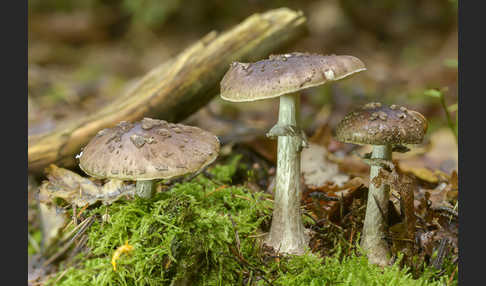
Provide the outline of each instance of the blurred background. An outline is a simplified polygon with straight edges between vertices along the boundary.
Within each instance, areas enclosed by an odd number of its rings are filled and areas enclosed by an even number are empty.
[[[457,97],[457,1],[445,0],[314,0],[291,1],[287,0],[209,0],[205,1],[187,0],[91,0],[77,1],[55,0],[29,0],[28,5],[28,111],[29,135],[43,133],[52,129],[59,121],[86,114],[111,100],[122,92],[127,84],[135,81],[151,69],[173,56],[212,30],[223,31],[237,24],[251,14],[283,6],[302,11],[307,18],[308,34],[281,52],[298,51],[325,54],[351,54],[363,60],[369,70],[349,79],[329,85],[305,90],[303,94],[303,119],[306,130],[311,133],[322,124],[327,123],[332,127],[355,106],[371,101],[402,104],[422,112],[430,121],[430,132],[447,125],[445,113],[438,99],[431,94],[430,89],[441,92],[454,120]],[[216,96],[209,106],[209,115],[202,109],[187,121],[222,135],[232,128],[217,117],[223,117],[264,128],[276,122],[278,100],[269,100],[252,104],[226,104]]]

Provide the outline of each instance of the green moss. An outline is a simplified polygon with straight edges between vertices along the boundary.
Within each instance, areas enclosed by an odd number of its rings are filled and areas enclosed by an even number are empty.
[[[41,243],[42,237],[42,233],[40,229],[36,229],[38,230],[35,230],[30,234],[30,229],[29,232],[30,238],[29,236],[28,251],[28,255],[32,255],[38,253],[39,251],[39,247]]]
[[[205,273],[199,277],[217,277],[221,281],[236,281],[240,279],[232,270],[238,268],[238,263],[232,257],[229,246],[235,245],[235,231],[230,216],[234,221],[241,240],[241,251],[246,256],[253,256],[255,241],[247,235],[255,234],[262,221],[269,218],[271,213],[271,205],[261,193],[253,194],[241,187],[230,186],[222,187],[199,175],[193,182],[176,185],[168,191],[158,194],[150,201],[138,199],[118,202],[108,206],[101,206],[90,211],[89,215],[102,215],[106,213],[110,216],[109,222],[97,221],[90,227],[88,245],[90,252],[78,258],[83,262],[75,268],[70,268],[58,285],[166,285],[193,272]],[[222,181],[228,181],[236,170],[237,160],[233,160],[232,164],[215,168],[212,173]],[[113,252],[127,241],[133,247],[133,251],[123,254],[117,262],[116,273],[110,263]]]
[[[242,164],[240,164],[240,161],[242,157],[241,155],[235,155],[229,159],[227,164],[223,165],[215,165],[212,170],[211,172],[216,180],[223,183],[231,183],[232,181],[233,176],[234,176],[238,169],[246,170],[248,169],[246,165]]]
[[[100,206],[88,211],[88,215],[94,215],[98,218],[89,229],[88,251],[79,254],[73,266],[69,267],[55,285],[267,285],[265,281],[273,281],[274,285],[438,285],[439,282],[428,283],[432,275],[426,275],[415,281],[405,269],[400,269],[397,265],[384,270],[368,264],[365,257],[353,255],[341,259],[339,251],[332,257],[322,259],[313,254],[277,260],[263,256],[258,234],[262,225],[269,225],[272,209],[271,202],[264,193],[255,193],[238,186],[219,185],[201,175],[190,182],[177,184],[167,191],[157,194],[150,200],[139,199],[119,201],[109,206]],[[210,172],[219,181],[228,183],[241,167],[238,157],[230,160],[228,165],[216,166]],[[133,246],[133,250],[122,254],[117,261],[117,272],[110,263],[113,252],[126,241]],[[51,281],[57,279],[66,268],[61,264],[58,274]],[[102,222],[101,215],[109,214],[109,221]],[[238,247],[236,231],[240,242]]]
[[[419,279],[413,279],[407,268],[399,268],[399,261],[392,266],[383,269],[378,266],[369,264],[365,256],[358,256],[354,253],[339,260],[339,254],[332,257],[320,258],[313,254],[309,254],[299,257],[294,257],[281,266],[279,278],[273,283],[276,285],[335,285],[445,285],[448,276],[444,276],[437,281],[431,282],[434,271],[430,270],[426,271]]]

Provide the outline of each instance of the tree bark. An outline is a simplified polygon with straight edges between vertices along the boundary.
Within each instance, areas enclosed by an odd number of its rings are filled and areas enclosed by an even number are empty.
[[[270,53],[278,51],[302,34],[306,20],[302,13],[285,8],[280,8],[260,14],[254,14],[228,31],[220,34],[213,31],[170,60],[157,67],[144,76],[136,85],[108,105],[99,109],[87,117],[66,122],[47,134],[28,137],[28,167],[30,172],[40,172],[47,166],[52,163],[65,167],[76,165],[75,156],[86,143],[101,129],[112,127],[121,121],[136,121],[148,116],[174,122],[182,120],[206,104],[219,91],[219,83],[232,61],[252,61],[265,57]]]

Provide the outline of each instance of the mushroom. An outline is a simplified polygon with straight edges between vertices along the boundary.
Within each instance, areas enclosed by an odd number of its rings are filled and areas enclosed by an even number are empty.
[[[369,103],[346,115],[336,128],[336,139],[342,142],[358,144],[368,144],[373,146],[372,152],[370,156],[370,182],[378,175],[382,166],[392,166],[392,151],[405,148],[400,144],[416,144],[421,143],[427,128],[427,120],[421,113],[396,105],[386,106],[379,103]],[[390,252],[387,243],[384,238],[388,213],[389,185],[383,184],[379,187],[370,183],[367,206],[362,235],[361,246],[367,254],[370,263],[384,266],[389,263]]]
[[[134,123],[124,122],[119,123],[116,127],[102,130],[89,142],[79,156],[80,168],[89,175],[98,178],[111,178],[136,181],[136,192],[139,197],[150,198],[153,193],[153,179],[169,179],[192,173],[196,173],[214,161],[218,155],[219,149],[219,141],[216,136],[199,128],[180,124],[169,123],[162,120],[145,118],[139,122]]]
[[[252,63],[233,62],[221,82],[221,97],[226,100],[234,102],[245,102],[280,97],[280,101],[278,123],[267,133],[267,137],[273,138],[278,137],[277,174],[273,216],[270,232],[265,241],[266,244],[283,253],[294,254],[304,254],[308,239],[304,231],[301,215],[300,204],[301,198],[300,175],[300,151],[308,145],[304,132],[300,128],[300,96],[297,91],[326,83],[328,81],[335,81],[366,69],[363,63],[358,59],[352,56],[324,56],[315,54],[299,53],[291,53],[280,55],[272,55],[267,59]]]

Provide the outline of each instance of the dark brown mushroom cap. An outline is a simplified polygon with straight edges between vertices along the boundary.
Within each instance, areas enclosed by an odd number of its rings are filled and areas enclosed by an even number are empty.
[[[199,128],[180,124],[169,123],[162,120],[145,118],[141,121],[134,123],[122,122],[115,127],[101,130],[87,145],[79,157],[81,169],[89,175],[98,178],[113,178],[125,180],[138,180],[167,179],[198,171],[215,160],[219,151],[219,141],[216,136]]]
[[[292,54],[272,55],[267,59],[252,63],[245,63],[233,62],[221,82],[221,90],[220,94],[222,98],[229,101],[238,102],[252,101],[277,97],[281,95],[323,84],[329,81],[335,81],[366,69],[362,61],[355,57],[344,55],[338,56],[334,55],[326,56],[316,54],[298,53],[290,53]]]
[[[346,115],[342,121],[336,126],[336,136],[337,140],[348,143],[378,145],[397,144],[416,144],[421,143],[426,132],[428,124],[426,119],[423,115],[416,111],[410,110],[402,106],[392,105],[390,107],[377,103],[368,103],[362,107]]]

